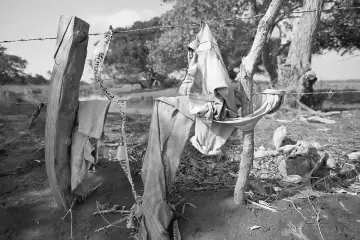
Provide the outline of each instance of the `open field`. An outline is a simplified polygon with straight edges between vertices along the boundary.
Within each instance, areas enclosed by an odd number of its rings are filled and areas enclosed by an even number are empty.
[[[320,189],[321,196],[314,198],[301,198],[294,200],[297,211],[290,202],[282,200],[283,196],[279,195],[267,196],[263,199],[280,209],[277,214],[251,205],[235,206],[232,199],[232,190],[235,183],[241,149],[240,134],[231,138],[224,148],[224,155],[221,159],[201,156],[189,143],[186,147],[177,178],[176,185],[178,198],[186,196],[186,202],[194,204],[197,208],[187,207],[184,215],[190,219],[180,219],[180,228],[184,239],[290,239],[295,236],[303,236],[297,239],[321,239],[312,203],[319,212],[321,232],[326,240],[357,239],[360,233],[358,226],[360,224],[359,197],[345,194],[329,194],[326,189]],[[71,230],[70,216],[63,220],[64,213],[56,208],[47,179],[44,161],[44,135],[45,113],[41,113],[33,129],[27,130],[29,119],[35,108],[33,104],[1,104],[0,125],[0,143],[3,147],[0,151],[0,183],[2,187],[0,191],[0,239],[24,239],[28,240],[55,239],[69,239]],[[103,217],[92,215],[96,208],[96,201],[111,206],[117,204],[128,209],[133,203],[130,186],[119,165],[102,158],[98,167],[97,177],[104,181],[103,185],[82,203],[74,206],[72,223],[73,239],[128,239],[134,233],[123,224],[98,233],[94,231],[110,222],[121,218],[120,214],[110,214]],[[340,166],[358,166],[358,162],[353,162],[346,158],[345,154],[360,148],[360,111],[343,112],[340,117],[332,118],[338,122],[334,125],[311,124],[297,121],[286,124],[290,137],[294,140],[315,140],[326,148],[338,162]],[[127,129],[130,155],[137,161],[131,164],[137,189],[143,188],[138,173],[146,149],[150,120],[150,112],[139,109],[139,113],[131,114],[127,122]],[[274,130],[282,124],[270,118],[265,118],[260,121],[255,130],[255,143],[256,149],[260,147],[271,148],[271,140]],[[255,159],[250,181],[260,181],[264,184],[274,184],[265,177],[277,170],[277,158]],[[117,139],[118,135],[119,114],[110,113],[106,123],[105,130],[108,142]],[[262,227],[252,232],[249,228],[256,225]],[[298,211],[301,211],[307,220],[304,220]]]
[[[341,183],[341,188],[351,188],[344,182],[329,182],[318,188],[321,196],[310,198],[298,198],[293,201],[295,205],[284,199],[282,192],[263,196],[254,194],[253,198],[265,200],[278,209],[276,213],[249,205],[238,206],[234,204],[232,195],[242,148],[240,134],[231,138],[224,147],[224,155],[220,158],[201,156],[189,143],[185,148],[176,181],[176,199],[187,197],[185,202],[194,204],[197,208],[187,207],[184,216],[190,219],[180,219],[180,229],[184,240],[203,239],[321,239],[319,226],[325,240],[358,239],[360,232],[360,222],[359,197],[346,194],[329,194],[329,187]],[[71,221],[69,216],[63,221],[64,212],[57,209],[47,179],[44,160],[44,137],[45,113],[41,112],[32,130],[27,130],[30,117],[39,102],[46,101],[47,86],[5,86],[0,92],[0,183],[2,187],[0,191],[0,239],[24,239],[28,240],[69,239],[71,230]],[[117,204],[129,209],[133,203],[130,186],[119,164],[108,161],[102,156],[96,175],[104,183],[82,203],[74,206],[72,223],[73,239],[129,239],[134,233],[123,224],[98,233],[95,230],[121,218],[121,214],[110,214],[103,217],[92,215],[96,208],[96,201],[110,206]],[[359,163],[347,159],[346,154],[355,150],[360,150],[360,110],[344,111],[340,116],[332,118],[337,122],[333,125],[313,124],[296,121],[285,123],[290,138],[294,140],[316,141],[325,147],[326,151],[332,155],[342,169],[352,168],[359,169]],[[176,96],[176,88],[142,92],[123,93],[120,88],[111,90],[126,99],[149,100],[130,105],[129,116],[126,129],[129,143],[129,154],[134,160],[131,167],[137,189],[141,192],[142,184],[138,173],[146,149],[152,108],[152,99],[161,96]],[[276,157],[255,159],[251,175],[251,182],[280,187],[286,189],[290,186],[281,186],[268,177],[278,174]],[[272,136],[276,128],[283,125],[270,116],[261,120],[255,130],[255,148],[263,147],[272,148]],[[110,142],[119,138],[119,116],[115,111],[110,111],[105,127],[106,140]],[[357,82],[341,85],[331,82],[323,88],[344,89],[348,86],[352,89],[360,87]],[[82,99],[96,95],[92,86],[82,88]],[[349,105],[353,106],[360,102],[358,96],[354,94]],[[360,186],[359,178],[351,177],[352,186],[357,182]],[[281,119],[293,119],[293,115],[282,115]],[[314,209],[319,213],[320,222],[318,226]],[[255,230],[248,229],[256,225],[261,227]],[[336,99],[340,104],[342,99]],[[306,220],[298,212],[303,214]]]

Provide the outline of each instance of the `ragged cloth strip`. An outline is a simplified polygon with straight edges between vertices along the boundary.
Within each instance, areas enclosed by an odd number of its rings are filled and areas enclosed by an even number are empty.
[[[189,108],[190,114],[196,115],[195,134],[191,139],[192,145],[205,155],[219,155],[222,153],[220,148],[234,131],[235,129],[233,126],[223,125],[213,122],[214,119],[220,121],[228,117],[238,117],[238,112],[240,99],[236,99],[233,89],[230,87],[231,81],[228,75],[227,70],[222,58],[218,45],[209,28],[206,24],[202,24],[202,27],[195,40],[188,45],[193,54],[189,59],[189,65],[186,76],[178,91],[180,95],[189,96]],[[207,135],[209,130],[217,135],[210,140]]]
[[[96,142],[102,138],[105,119],[110,105],[110,101],[98,100],[91,100],[89,101],[80,101],[76,121],[72,135],[71,156],[70,160],[71,172],[71,190],[80,195],[84,195],[86,191],[81,184],[92,164],[95,164],[97,160],[93,153],[97,151],[93,145],[97,146]]]
[[[284,91],[266,90],[264,94],[264,101],[262,106],[251,115],[244,117],[239,117],[238,111],[240,106],[233,90],[230,86],[230,81],[218,47],[207,25],[204,24],[196,40],[188,46],[195,52],[190,61],[187,75],[179,90],[180,94],[185,96],[169,98],[159,98],[155,103],[151,123],[147,150],[144,158],[142,170],[142,178],[144,186],[144,193],[140,210],[141,221],[138,239],[147,240],[166,240],[170,239],[169,228],[174,216],[169,199],[174,179],[180,162],[180,158],[189,134],[191,126],[195,121],[195,135],[190,140],[194,147],[204,154],[209,155],[221,154],[221,148],[236,128],[244,131],[254,129],[258,121],[266,114],[271,114],[278,110],[282,103]],[[174,227],[178,226],[176,221]]]
[[[102,39],[98,42],[95,48],[93,56],[92,65],[95,79],[101,89],[107,98],[114,103],[115,103],[121,116],[121,135],[119,141],[119,145],[116,156],[116,160],[120,162],[121,166],[131,185],[134,198],[138,204],[140,200],[136,192],[133,181],[131,175],[129,159],[127,151],[127,145],[125,129],[126,118],[126,114],[125,110],[126,106],[126,101],[121,100],[112,93],[107,90],[101,83],[100,75],[100,71],[104,61],[106,55],[109,48],[110,43],[113,37],[113,29],[111,25],[109,28],[109,33]]]
[[[140,208],[141,220],[139,235],[139,239],[165,240],[170,239],[169,233],[167,230],[174,216],[169,204],[168,200],[175,177],[180,161],[180,157],[189,136],[190,130],[195,119],[188,111],[188,101],[182,101],[188,97],[180,97],[176,98],[162,98],[155,102],[151,122],[147,150],[143,162],[141,175],[144,186],[144,193],[142,199],[142,204]],[[188,114],[184,114],[177,109],[179,109]]]
[[[140,208],[141,218],[140,232],[139,239],[149,240],[158,239],[170,239],[168,231],[169,225],[174,216],[168,201],[184,147],[189,135],[190,129],[196,121],[196,117],[190,113],[189,100],[188,96],[179,96],[181,97],[158,98],[155,103],[150,128],[148,144],[147,150],[143,161],[142,172],[142,179],[144,186],[144,194],[142,198],[142,204]],[[200,125],[195,125],[200,137],[199,145],[205,146],[209,149],[214,149],[221,148],[231,134],[233,128],[239,128],[243,131],[255,126],[261,117],[276,110],[281,102],[281,97],[271,94],[267,94],[266,100],[258,112],[250,117],[232,119],[225,124],[220,121],[213,123],[209,128],[206,124]],[[231,131],[224,132],[220,130],[229,129]]]

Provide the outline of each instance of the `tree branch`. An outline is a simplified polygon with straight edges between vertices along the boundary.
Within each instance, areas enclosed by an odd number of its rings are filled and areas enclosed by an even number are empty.
[[[242,100],[243,104],[242,111],[242,115],[245,116],[253,112],[252,102],[253,80],[254,68],[260,57],[269,32],[274,23],[284,0],[272,0],[272,1],[268,9],[263,18],[259,21],[257,32],[253,44],[249,53],[243,60],[240,67],[240,71],[237,76],[237,80],[241,81],[240,89],[242,92]],[[244,203],[244,194],[247,186],[250,169],[252,165],[254,154],[254,130],[243,132],[243,152],[242,152],[239,170],[238,177],[234,192],[234,200],[236,204]]]

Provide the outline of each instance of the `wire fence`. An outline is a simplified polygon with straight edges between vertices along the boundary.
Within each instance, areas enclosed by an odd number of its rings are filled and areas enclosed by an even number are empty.
[[[187,24],[171,25],[163,25],[143,28],[123,30],[114,31],[113,33],[115,34],[126,33],[130,33],[134,32],[154,30],[159,29],[164,29],[184,27],[193,26],[199,26],[199,23],[185,23]],[[285,15],[298,14],[304,13],[321,12],[329,12],[337,10],[349,10],[360,9],[360,7],[337,7],[339,8],[322,9],[308,10],[298,11],[294,11],[286,13]],[[55,40],[58,38],[54,37],[40,37],[36,38],[29,38],[25,39],[25,38],[13,40],[4,40],[0,41],[0,44],[5,43],[23,42],[36,41]],[[229,21],[241,20],[259,18],[264,16],[264,14],[257,14],[259,15],[244,17],[235,17],[224,19],[217,19],[211,20],[207,22],[209,24],[222,22]],[[87,35],[91,36],[95,36],[104,35],[108,33],[106,32],[100,32],[96,33],[90,33]]]
[[[340,94],[359,93],[360,93],[360,90],[333,90],[329,91],[319,91],[304,93],[286,93],[286,95],[298,96],[309,95],[327,95],[327,96],[329,99],[336,94],[338,95]],[[121,99],[117,99],[113,101],[116,102],[119,100],[123,102],[136,102],[153,101],[157,101],[157,99],[123,99],[119,98]],[[35,105],[39,103],[23,102],[9,102],[10,104],[21,105]],[[262,95],[265,93],[254,93],[253,96]],[[46,102],[41,102],[41,104],[46,104]]]
[[[193,26],[199,26],[199,23],[185,23],[187,24],[171,25],[162,25],[143,28],[131,29],[123,30],[119,30],[112,32],[115,34],[128,33],[153,30],[160,29],[167,29],[184,27]],[[299,96],[306,95],[320,95],[318,94],[327,95],[329,99],[335,94],[360,93],[360,90],[339,90],[337,91],[319,91],[308,93],[287,93],[287,95],[295,95]],[[318,12],[329,12],[339,10],[337,11],[344,10],[349,10],[360,9],[360,7],[336,7],[338,8],[320,9],[311,10],[293,11],[283,14],[286,15],[307,13]],[[24,42],[35,41],[56,40],[56,37],[39,37],[37,38],[31,38],[25,39],[25,38],[14,40],[6,40],[0,41],[0,44],[5,43]],[[250,19],[259,18],[264,16],[264,14],[259,14],[254,16],[240,17],[235,17],[224,19],[215,19],[206,22],[209,24],[229,21]],[[108,34],[108,32],[99,32],[95,33],[89,33],[88,36],[96,36]],[[142,102],[145,100],[123,99],[125,100],[121,99],[121,101],[128,102]],[[9,102],[12,104],[17,104],[15,105],[24,104],[28,104],[33,105],[33,103],[21,102]],[[255,93],[253,95],[260,95],[263,93]],[[358,56],[358,54],[356,55],[349,58]],[[149,99],[145,101],[151,100]],[[152,100],[156,101],[156,99]],[[42,104],[46,104],[45,102]]]

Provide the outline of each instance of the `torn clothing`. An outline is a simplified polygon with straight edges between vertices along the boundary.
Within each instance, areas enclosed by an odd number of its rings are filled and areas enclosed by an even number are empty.
[[[226,118],[233,117],[238,117],[239,99],[236,99],[227,70],[224,63],[218,45],[206,23],[197,35],[195,40],[187,46],[194,51],[190,61],[186,76],[179,89],[179,94],[188,96],[189,106],[189,113],[195,116],[195,134],[190,140],[193,146],[203,154],[212,156],[221,154],[222,152],[220,148],[234,131],[235,127],[228,125],[224,125],[213,122],[214,119],[220,121]]]
[[[196,40],[190,43],[188,47],[195,51],[192,58],[190,60],[186,76],[179,90],[179,94],[189,96],[190,109],[190,113],[200,117],[207,125],[211,125],[212,120],[222,120],[226,117],[237,117],[239,107],[236,103],[241,101],[236,101],[234,90],[230,87],[231,83],[227,70],[222,58],[219,47],[208,26],[205,23],[196,37]]]
[[[150,128],[147,150],[143,162],[141,175],[144,186],[144,192],[140,211],[142,215],[138,239],[145,240],[166,240],[171,239],[167,230],[174,215],[169,205],[168,199],[170,195],[171,190],[180,161],[180,157],[189,135],[192,124],[193,126],[194,117],[182,113],[178,109],[170,104],[174,104],[186,111],[186,106],[182,105],[188,101],[182,101],[181,98],[165,98],[155,101],[153,111]]]
[[[218,46],[207,25],[203,25],[195,41],[188,46],[195,51],[190,61],[186,76],[178,92],[184,96],[164,98],[158,98],[155,102],[150,127],[148,144],[141,171],[141,175],[144,186],[144,192],[140,209],[141,220],[139,232],[139,240],[170,240],[168,231],[174,216],[168,201],[185,144],[189,136],[191,127],[195,122],[195,134],[190,140],[193,146],[205,155],[216,155],[221,154],[221,148],[236,129],[244,131],[251,130],[264,115],[275,112],[281,105],[283,98],[283,92],[267,90],[264,103],[258,110],[248,116],[240,118],[238,112],[240,99],[236,98],[226,69],[221,56]]]
[[[98,100],[92,100],[88,101],[80,101],[75,125],[73,131],[72,137],[71,154],[70,162],[71,172],[71,190],[74,191],[81,183],[89,169],[91,164],[95,164],[97,160],[92,153],[96,150],[94,146],[96,141],[102,138],[105,119],[106,119],[106,115],[110,105],[110,101]]]
[[[165,98],[167,97],[158,98],[155,102],[150,127],[147,151],[144,158],[141,173],[144,189],[144,194],[142,200],[141,210],[142,218],[140,227],[139,238],[145,240],[162,239],[166,240],[171,239],[167,230],[174,215],[169,205],[168,201],[178,167],[180,163],[180,158],[189,135],[191,128],[195,121],[195,135],[190,140],[193,145],[201,152],[205,152],[210,153],[219,151],[236,128],[246,131],[254,128],[257,122],[266,114],[276,111],[282,98],[277,95],[273,95],[271,91],[266,96],[266,100],[260,109],[248,117],[240,118],[236,118],[224,121],[215,121],[210,127],[202,122],[196,122],[196,117],[191,114],[188,103],[189,99],[185,96]]]
[[[264,101],[261,107],[253,113],[250,114],[244,117],[236,118],[227,118],[221,121],[214,120],[214,122],[219,124],[232,126],[237,128],[243,131],[248,131],[253,130],[258,122],[263,116],[267,114],[271,114],[277,111],[281,106],[284,100],[284,92],[282,91],[270,89],[267,89],[263,92],[264,96]]]

